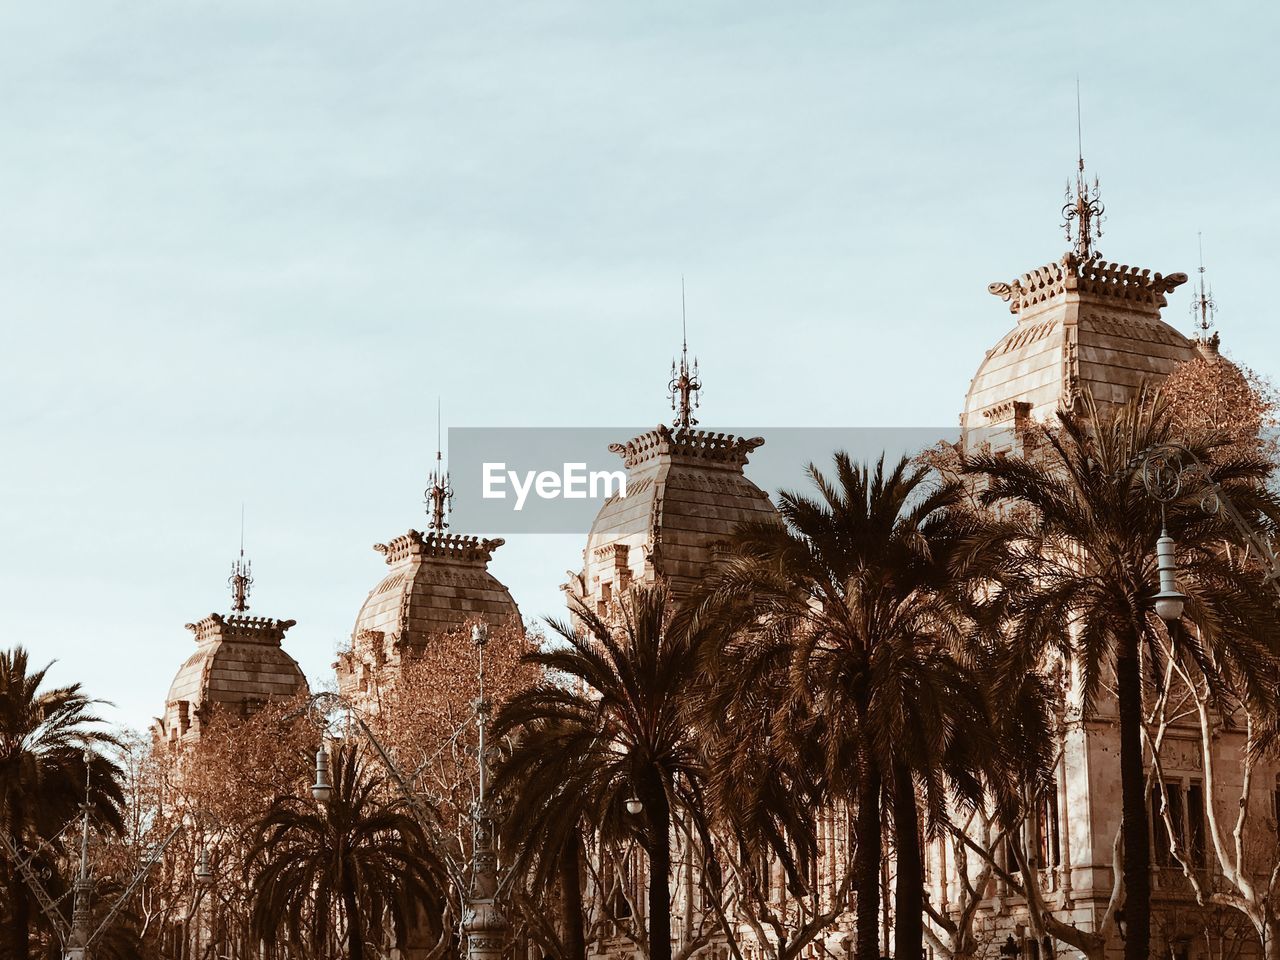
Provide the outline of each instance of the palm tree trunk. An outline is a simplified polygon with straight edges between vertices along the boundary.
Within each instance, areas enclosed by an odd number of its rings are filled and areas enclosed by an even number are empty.
[[[1127,632],[1120,639],[1116,668],[1120,733],[1120,755],[1122,798],[1123,870],[1125,892],[1124,908],[1127,928],[1124,950],[1125,960],[1148,960],[1150,940],[1150,869],[1149,828],[1142,739],[1142,694],[1138,654],[1138,639],[1135,633]]]
[[[858,807],[855,826],[857,845],[854,867],[857,897],[856,916],[856,935],[854,960],[879,960],[879,914],[881,855],[882,846],[880,801],[881,785],[879,772],[864,750],[860,765],[860,779],[858,787]]]
[[[894,815],[897,872],[895,889],[894,956],[897,960],[924,960],[923,904],[923,873],[921,843],[919,834],[917,800],[911,772],[899,764],[894,775]]]
[[[561,858],[561,892],[563,938],[566,960],[585,960],[586,952],[583,919],[583,898],[580,861],[582,841],[576,828],[565,843]]]
[[[670,881],[670,810],[665,790],[656,774],[650,777],[642,798],[649,823],[649,869],[648,920],[650,960],[671,960],[671,927],[669,887]]]
[[[354,882],[348,871],[344,871],[341,883],[341,889],[346,919],[348,950],[348,960],[363,960],[363,952],[364,944],[362,927]]]

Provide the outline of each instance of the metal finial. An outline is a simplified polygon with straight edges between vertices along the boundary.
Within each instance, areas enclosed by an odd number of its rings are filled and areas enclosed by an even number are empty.
[[[1212,289],[1206,285],[1203,251],[1202,234],[1198,232],[1199,261],[1198,274],[1198,289],[1191,303],[1191,314],[1200,340],[1206,343],[1210,341],[1210,331],[1214,325],[1216,313],[1216,304],[1213,298]]]
[[[239,557],[233,565],[231,574],[228,580],[232,593],[232,611],[236,613],[243,613],[249,609],[248,599],[253,581],[251,573],[251,561],[245,560],[244,537],[245,522],[244,515],[244,507],[242,503],[241,534]]]
[[[438,396],[437,411],[437,442],[436,465],[429,477],[429,486],[424,492],[424,503],[429,507],[429,532],[443,534],[448,527],[447,516],[451,508],[454,493],[449,473],[444,469],[442,451],[441,402]]]
[[[1076,256],[1081,262],[1100,255],[1094,242],[1102,235],[1101,225],[1104,218],[1105,207],[1100,198],[1100,186],[1096,175],[1091,187],[1086,177],[1082,146],[1082,128],[1079,78],[1077,76],[1077,120],[1078,160],[1074,188],[1069,180],[1066,189],[1066,202],[1062,209],[1064,220],[1062,226]]]
[[[691,367],[688,360],[687,337],[687,317],[685,297],[685,282],[682,274],[682,349],[679,365],[673,360],[670,380],[668,387],[668,397],[676,414],[672,425],[678,430],[687,430],[698,423],[692,411],[700,405],[700,394],[702,387],[699,375],[698,362],[696,356]]]

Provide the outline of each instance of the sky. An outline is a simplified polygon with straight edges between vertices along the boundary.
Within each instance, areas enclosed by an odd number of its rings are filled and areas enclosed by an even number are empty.
[[[161,711],[172,677],[195,644],[183,625],[229,606],[225,581],[239,546],[242,503],[255,578],[251,613],[298,620],[285,645],[319,684],[385,565],[370,546],[425,523],[420,498],[434,456],[436,397],[448,426],[629,426],[669,419],[665,380],[680,337],[680,282],[685,276],[690,346],[702,361],[704,425],[953,426],[981,356],[1014,322],[986,288],[1060,256],[1062,190],[1076,160],[1076,77],[1082,89],[1084,154],[1106,201],[1103,254],[1160,272],[1195,271],[1200,230],[1226,352],[1280,379],[1270,288],[1278,254],[1276,175],[1279,7],[1260,4],[1120,4],[1079,8],[1021,3],[519,2],[51,2],[0,5],[0,646],[26,645],[57,682],[81,681],[113,720],[141,727]],[[579,536],[511,536],[491,564],[529,617],[560,613],[564,570],[581,565]],[[1189,331],[1187,286],[1173,294],[1165,318]]]

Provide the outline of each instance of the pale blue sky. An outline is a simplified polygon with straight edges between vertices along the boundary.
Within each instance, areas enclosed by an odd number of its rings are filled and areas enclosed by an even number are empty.
[[[433,449],[436,394],[453,425],[612,425],[667,419],[664,376],[679,335],[679,275],[687,275],[691,342],[703,360],[705,424],[952,425],[980,356],[1013,322],[985,287],[1060,255],[1059,205],[1075,156],[1074,77],[1083,78],[1085,157],[1100,177],[1109,214],[1101,247],[1108,257],[1165,272],[1194,270],[1197,230],[1202,230],[1226,348],[1269,375],[1280,373],[1270,293],[1277,259],[1277,13],[1271,5],[664,3],[254,3],[11,3],[0,8],[0,440],[0,644],[23,643],[119,706],[112,716],[140,725],[160,710],[173,673],[194,646],[183,625],[227,604],[224,582],[237,545],[240,501],[247,501],[257,614],[298,619],[287,645],[314,680],[328,677],[332,653],[384,566],[369,546],[421,523],[420,494]],[[563,571],[579,561],[576,539],[523,537],[500,549],[493,566],[530,616],[557,611]],[[1186,330],[1185,287],[1165,315]]]

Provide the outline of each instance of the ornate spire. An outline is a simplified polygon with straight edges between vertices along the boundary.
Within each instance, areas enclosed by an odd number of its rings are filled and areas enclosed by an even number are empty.
[[[1197,331],[1197,339],[1203,343],[1207,343],[1217,338],[1217,334],[1210,333],[1214,325],[1216,312],[1216,304],[1213,298],[1212,288],[1206,286],[1202,236],[1198,231],[1199,260],[1198,275],[1198,287],[1191,304],[1191,315]]]
[[[449,473],[444,469],[442,454],[440,401],[438,397],[437,424],[437,444],[436,465],[429,477],[429,486],[424,492],[424,503],[430,508],[428,531],[442,535],[448,527],[447,516],[452,504],[453,492]]]
[[[671,376],[668,388],[668,397],[676,414],[672,425],[679,431],[687,430],[698,424],[691,411],[699,406],[699,397],[702,387],[699,376],[698,364],[696,355],[691,368],[688,361],[687,336],[687,317],[685,307],[685,294],[684,279],[682,275],[682,351],[678,367],[673,358]]]
[[[1093,244],[1102,235],[1101,224],[1104,218],[1105,208],[1100,198],[1099,181],[1095,175],[1091,188],[1088,183],[1082,151],[1082,134],[1079,81],[1077,77],[1077,120],[1078,160],[1074,188],[1069,180],[1065,192],[1066,200],[1062,210],[1064,218],[1063,227],[1077,259],[1084,261],[1101,254]]]
[[[253,581],[251,573],[251,561],[245,560],[244,539],[244,508],[242,504],[241,538],[239,556],[233,565],[232,572],[227,584],[231,587],[232,597],[232,612],[237,613],[243,613],[249,609],[248,599]]]

